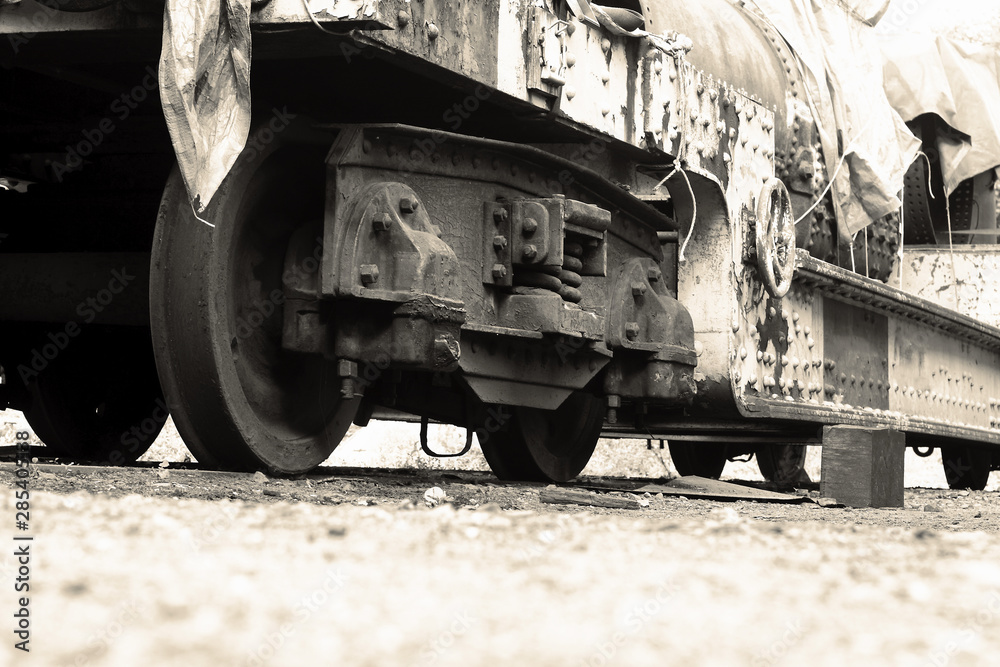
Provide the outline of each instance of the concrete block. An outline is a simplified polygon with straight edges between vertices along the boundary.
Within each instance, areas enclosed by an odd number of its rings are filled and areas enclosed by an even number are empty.
[[[900,431],[846,425],[824,426],[823,433],[821,473],[821,496],[835,499],[846,505],[854,507],[903,507],[905,435]]]

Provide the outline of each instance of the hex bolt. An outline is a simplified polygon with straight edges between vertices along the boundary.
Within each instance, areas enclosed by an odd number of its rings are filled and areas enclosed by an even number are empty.
[[[494,280],[497,281],[501,280],[505,278],[507,274],[507,270],[505,265],[497,263],[493,265],[492,270],[492,275]]]
[[[496,235],[493,239],[493,245],[494,249],[498,252],[506,248],[507,244],[507,240],[505,236],[500,235]]]
[[[537,250],[536,246],[532,244],[527,244],[524,248],[522,252],[522,257],[527,260],[533,260],[537,255]]]
[[[644,295],[647,289],[646,284],[639,282],[634,282],[631,286],[631,290],[633,297],[640,297]]]
[[[639,326],[637,322],[628,322],[625,327],[625,331],[627,339],[633,340],[637,338],[639,333]]]
[[[522,224],[522,232],[525,236],[529,236],[533,235],[536,231],[538,227],[538,223],[535,219],[531,217],[527,217]]]
[[[402,197],[399,201],[399,206],[400,210],[404,213],[412,213],[418,209],[419,205],[419,201],[412,199],[408,197]]]
[[[506,208],[498,208],[493,211],[493,216],[495,224],[500,224],[507,221],[509,216],[508,212]]]
[[[375,283],[379,277],[379,267],[375,264],[363,264],[360,268],[360,275],[363,285],[369,285]]]
[[[377,213],[373,216],[372,223],[372,227],[375,232],[382,232],[387,231],[391,228],[393,221],[391,217],[384,213]]]

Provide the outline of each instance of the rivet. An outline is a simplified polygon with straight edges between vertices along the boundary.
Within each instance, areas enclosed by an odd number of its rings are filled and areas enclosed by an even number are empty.
[[[756,357],[757,361],[762,361],[764,355],[762,351],[758,350],[756,354]]]
[[[397,22],[400,27],[406,27],[409,23],[411,18],[408,12],[400,10],[397,15]]]
[[[431,22],[427,27],[427,33],[428,39],[432,41],[437,39],[440,31],[436,25]]]
[[[601,80],[603,84],[607,84],[610,80],[610,76],[609,72],[606,71],[601,74]]]
[[[574,54],[568,51],[565,55],[565,62],[568,67],[573,67],[576,63],[576,58]]]
[[[745,359],[748,355],[747,351],[745,348],[741,347],[739,352],[740,358],[741,360]]]

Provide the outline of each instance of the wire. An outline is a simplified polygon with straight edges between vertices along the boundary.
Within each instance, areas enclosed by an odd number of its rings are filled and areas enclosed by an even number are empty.
[[[955,294],[955,310],[958,311],[960,302],[958,287],[958,276],[956,270],[955,257],[953,244],[951,218],[950,217],[950,206],[949,197],[945,196],[946,213],[946,217],[948,229],[948,233],[949,249],[952,267],[952,284]]]
[[[827,185],[811,206],[792,224],[796,225],[810,214],[822,201],[834,183],[839,172],[845,161],[849,151],[845,151],[838,164],[832,176],[828,181]]]
[[[204,219],[199,216],[197,211],[195,208],[193,201],[189,200],[192,211],[195,218],[199,221],[212,228],[215,228],[215,224],[212,223]]]
[[[678,261],[682,262],[685,261],[684,252],[691,238],[697,217],[697,202],[689,178],[686,173],[679,165],[675,165],[673,169],[660,181],[653,188],[654,191],[659,189],[676,173],[680,173],[687,185],[692,203],[692,217],[690,227],[683,243],[680,248],[678,255]]]
[[[691,223],[687,234],[684,241],[679,250],[678,257],[678,262],[684,262],[685,258],[684,254],[687,246],[692,236],[697,218],[697,202],[689,179],[683,168],[678,171],[683,177],[687,185],[691,198],[693,209]]]
[[[307,14],[314,25],[320,30],[328,34],[340,36],[340,33],[335,32],[325,28],[319,23],[311,9],[309,2],[309,0],[302,0],[304,6],[306,10]]]

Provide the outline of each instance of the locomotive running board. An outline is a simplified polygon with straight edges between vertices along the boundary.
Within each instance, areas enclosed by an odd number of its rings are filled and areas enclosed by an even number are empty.
[[[751,325],[733,331],[730,371],[730,380],[739,413],[746,418],[891,428],[908,433],[995,444],[1000,442],[1000,330],[926,300],[818,260],[799,249],[794,285],[784,299],[766,299],[745,316]]]

